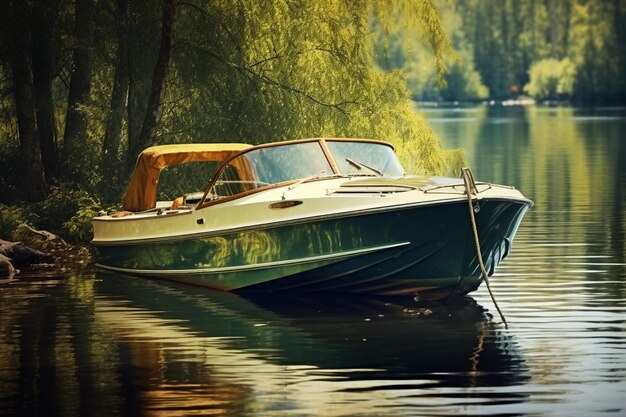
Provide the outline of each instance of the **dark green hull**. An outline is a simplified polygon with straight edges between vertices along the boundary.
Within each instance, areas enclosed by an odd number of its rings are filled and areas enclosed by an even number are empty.
[[[209,234],[199,237],[99,247],[99,267],[139,275],[166,278],[191,284],[226,290],[269,290],[342,291],[386,295],[420,294],[422,298],[439,299],[466,294],[479,286],[482,280],[476,254],[467,203],[461,201],[435,205],[418,205],[366,212],[347,216],[286,223],[223,234]],[[493,273],[500,260],[507,255],[519,223],[530,203],[526,200],[481,200],[476,218],[480,235],[483,259],[489,272]]]

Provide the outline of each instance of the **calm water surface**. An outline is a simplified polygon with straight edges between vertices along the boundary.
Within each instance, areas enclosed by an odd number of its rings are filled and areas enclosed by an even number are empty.
[[[519,229],[512,252],[490,280],[511,327],[504,330],[483,286],[469,298],[449,304],[417,304],[410,300],[386,300],[352,297],[242,297],[177,285],[88,271],[61,279],[25,278],[0,286],[0,415],[91,416],[131,415],[328,416],[530,415],[626,415],[626,109],[598,109],[481,107],[464,109],[429,109],[426,113],[447,147],[461,147],[477,179],[514,185],[536,202]]]

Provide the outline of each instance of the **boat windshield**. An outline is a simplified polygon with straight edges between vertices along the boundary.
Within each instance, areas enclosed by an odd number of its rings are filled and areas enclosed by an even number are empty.
[[[392,148],[383,144],[370,142],[346,141],[335,141],[327,140],[327,145],[331,152],[342,174],[347,175],[388,176],[402,176],[404,171]]]
[[[212,199],[231,196],[273,184],[316,176],[333,175],[333,170],[318,141],[257,148],[240,155],[229,162],[221,171],[213,184],[208,197]]]
[[[305,181],[312,178],[341,175],[350,176],[402,176],[404,171],[391,146],[382,143],[362,141],[324,140],[332,156],[332,163],[324,151],[320,140],[313,141],[289,142],[282,144],[252,148],[237,156],[222,167],[214,179],[204,201],[216,200],[249,192],[262,187],[293,181]]]

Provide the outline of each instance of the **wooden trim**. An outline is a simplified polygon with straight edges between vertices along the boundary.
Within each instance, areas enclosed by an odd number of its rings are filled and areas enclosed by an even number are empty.
[[[390,143],[385,141],[375,139],[359,138],[322,138],[321,140],[327,141],[342,142],[356,142],[373,143],[383,145],[385,145],[389,147],[393,150],[395,151],[395,147]]]
[[[329,149],[325,139],[320,139],[319,143],[329,163],[330,164],[334,174],[339,174],[342,172],[341,171],[333,156]]]

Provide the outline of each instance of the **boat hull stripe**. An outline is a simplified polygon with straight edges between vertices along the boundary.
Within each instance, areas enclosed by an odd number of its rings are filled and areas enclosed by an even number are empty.
[[[157,276],[185,275],[206,274],[231,273],[273,268],[298,264],[303,264],[321,261],[345,258],[410,245],[410,241],[391,244],[361,249],[296,259],[246,265],[217,268],[172,269],[168,270],[158,269],[138,269],[115,267],[96,263],[98,268],[125,273],[139,274]]]

